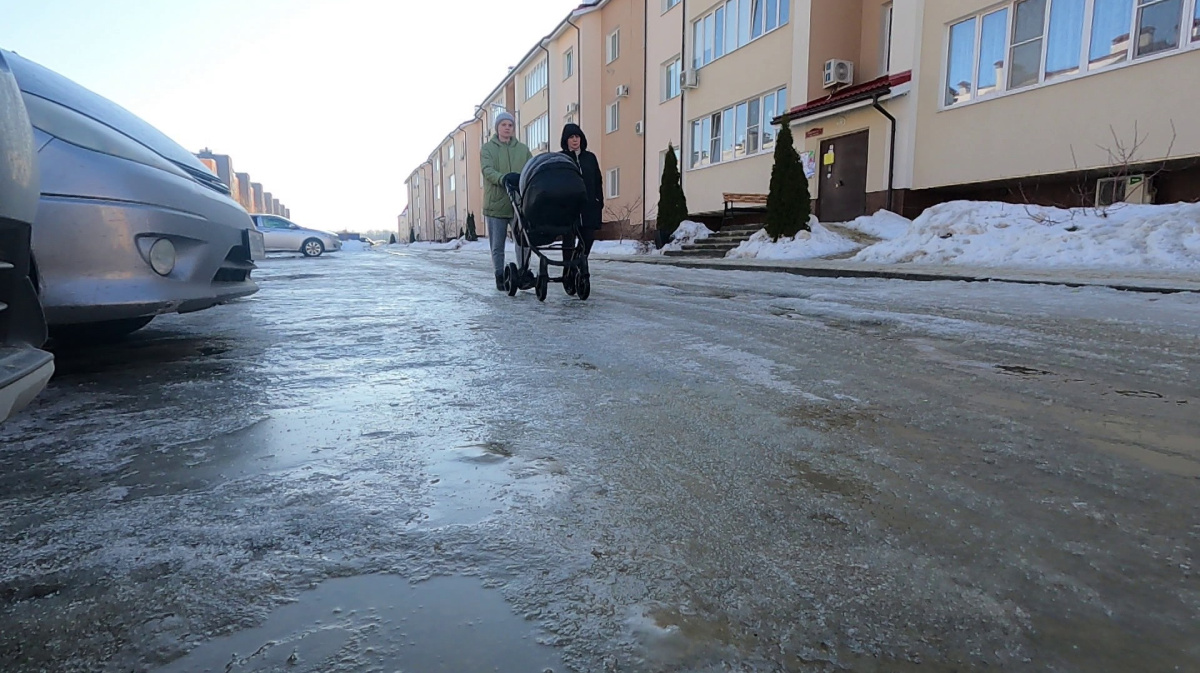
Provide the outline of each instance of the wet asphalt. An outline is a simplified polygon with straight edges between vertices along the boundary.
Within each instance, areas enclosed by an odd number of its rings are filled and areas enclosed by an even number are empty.
[[[536,671],[1200,671],[1200,296],[982,283],[837,280],[597,261],[591,299],[582,303],[552,286],[546,303],[493,290],[486,254],[395,250],[265,260],[254,297],[200,313],[164,317],[117,345],[57,350],[58,375],[35,404],[0,430],[0,671]]]

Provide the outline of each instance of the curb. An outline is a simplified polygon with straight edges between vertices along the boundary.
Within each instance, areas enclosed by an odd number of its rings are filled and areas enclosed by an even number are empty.
[[[1073,288],[1090,287],[1102,287],[1120,291],[1159,294],[1200,293],[1200,281],[1192,287],[1145,285],[1134,283],[1041,278],[1024,278],[1000,276],[987,274],[971,274],[836,267],[824,267],[744,264],[735,262],[716,262],[696,260],[654,260],[608,256],[595,258],[604,261],[665,265],[697,269],[747,271],[785,273],[799,276],[829,278],[877,278],[923,282],[941,281],[964,282],[998,282],[1015,284],[1064,286]]]

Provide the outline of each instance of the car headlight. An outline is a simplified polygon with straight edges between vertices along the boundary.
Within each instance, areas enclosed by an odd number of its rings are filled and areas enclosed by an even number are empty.
[[[67,107],[38,96],[26,93],[23,97],[32,126],[58,139],[86,149],[135,162],[184,177],[189,177],[174,165],[148,148],[106,125]]]

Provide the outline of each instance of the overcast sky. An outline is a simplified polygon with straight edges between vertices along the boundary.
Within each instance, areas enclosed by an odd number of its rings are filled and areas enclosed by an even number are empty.
[[[205,147],[233,157],[235,170],[249,173],[291,209],[292,219],[314,228],[359,230],[391,229],[406,201],[403,180],[455,126],[471,117],[474,109],[539,38],[549,33],[579,0],[523,0],[508,2],[477,0],[217,0],[0,0],[0,45],[56,71],[136,113],[193,152]]]

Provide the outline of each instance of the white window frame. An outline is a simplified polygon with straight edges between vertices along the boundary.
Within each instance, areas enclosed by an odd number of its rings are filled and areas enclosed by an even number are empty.
[[[609,34],[606,39],[606,64],[610,64],[617,60],[620,56],[620,27]]]
[[[606,196],[607,199],[615,199],[620,197],[620,167],[611,168],[607,173],[605,182]]]
[[[529,100],[546,89],[548,85],[548,63],[545,58],[532,68],[524,77],[525,93],[525,101]]]
[[[763,140],[763,131],[782,110],[786,111],[788,87],[784,85],[740,101],[691,120],[687,126],[688,151],[680,153],[681,170],[691,171],[722,164],[734,162],[773,152],[777,132],[768,146]],[[737,109],[743,105],[747,105],[746,141],[749,142],[749,129],[758,126],[757,149],[751,153],[745,145],[739,153],[737,146]],[[727,132],[734,134],[733,159],[723,158],[724,136]],[[758,101],[758,114],[756,119],[749,119],[748,112],[751,101]],[[724,119],[732,112],[733,128],[725,129]],[[766,100],[769,95],[773,101],[773,110],[767,110]],[[709,131],[706,135],[703,131],[706,127]],[[696,133],[698,127],[701,133]]]
[[[525,142],[532,152],[539,152],[539,145],[546,144],[545,150],[549,151],[549,120],[548,113],[540,116],[528,124],[524,129]]]
[[[662,64],[662,83],[661,102],[664,103],[679,97],[682,93],[681,79],[683,68],[683,64],[682,57],[678,55]],[[674,67],[674,73],[671,72]]]
[[[718,4],[692,22],[690,30],[692,45],[692,65],[697,70],[774,32],[790,23],[790,0],[728,0]],[[776,25],[766,29],[768,12],[764,3],[761,19],[757,26],[752,26],[755,17],[754,6],[758,2],[767,3],[775,7]],[[724,29],[719,36],[716,29],[718,11],[723,17]],[[788,16],[784,17],[781,10],[784,6],[788,8]],[[731,46],[730,38],[731,31],[734,39]],[[730,29],[731,18],[735,27]],[[743,20],[748,20],[746,26],[742,25]],[[759,29],[757,36],[754,28]],[[711,37],[712,44],[708,43]]]
[[[572,46],[563,52],[563,69],[564,73],[563,80],[570,79],[574,74],[575,67],[574,48]]]
[[[1015,88],[1010,86],[1010,73],[1012,62],[1013,36],[1017,5],[1025,0],[1009,0],[978,12],[963,16],[946,24],[943,37],[940,81],[938,106],[940,110],[953,109],[1107,72],[1200,49],[1200,28],[1196,24],[1196,15],[1200,0],[1181,0],[1181,18],[1177,46],[1144,55],[1137,55],[1138,41],[1130,38],[1123,59],[1112,63],[1094,65],[1091,61],[1091,50],[1094,28],[1096,0],[1084,0],[1078,67],[1076,72],[1046,79],[1047,60],[1050,49],[1050,18],[1054,0],[1047,0],[1043,19],[1041,53],[1037,82]],[[981,95],[978,93],[979,65],[984,17],[1003,10],[1008,11],[1003,48],[1003,71],[998,74],[995,89]],[[976,21],[971,66],[971,93],[965,100],[947,103],[946,94],[950,84],[950,37],[954,28],[970,20]],[[1129,36],[1136,35],[1143,8],[1166,0],[1132,0]]]
[[[610,134],[619,130],[620,126],[620,101],[618,100],[609,104],[606,111],[606,133]]]

